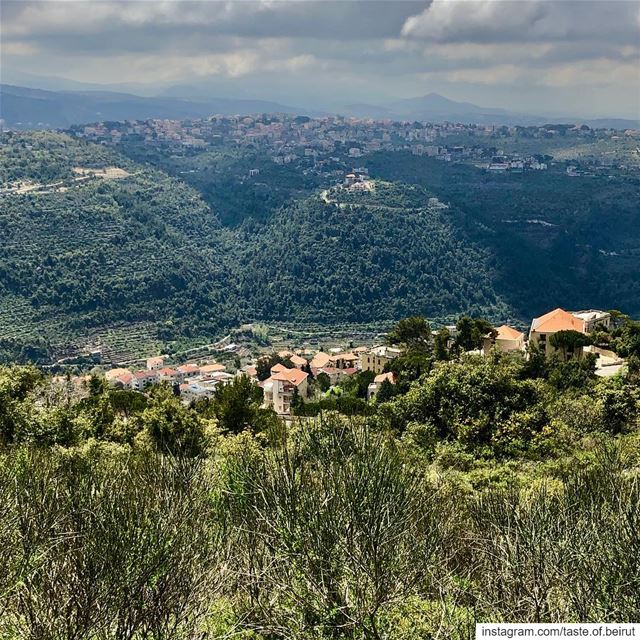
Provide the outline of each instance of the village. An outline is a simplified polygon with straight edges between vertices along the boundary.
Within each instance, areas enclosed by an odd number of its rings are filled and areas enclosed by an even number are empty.
[[[155,385],[168,385],[186,406],[198,400],[214,397],[219,386],[227,384],[240,376],[247,376],[262,389],[263,405],[283,417],[291,416],[295,403],[306,403],[327,395],[338,393],[347,378],[368,371],[371,379],[366,389],[366,401],[375,402],[382,386],[396,384],[391,362],[403,354],[403,346],[381,342],[374,344],[332,346],[327,349],[293,346],[255,353],[232,343],[224,347],[225,353],[237,353],[233,362],[222,363],[208,357],[177,361],[175,357],[159,355],[147,358],[145,368],[120,367],[94,368],[112,388],[144,393]],[[564,361],[584,359],[589,353],[595,361],[595,376],[610,377],[624,372],[626,361],[610,349],[595,345],[588,338],[598,331],[610,331],[616,321],[609,312],[594,309],[570,312],[558,308],[532,320],[528,333],[508,325],[496,326],[483,336],[480,348],[466,351],[470,355],[489,357],[492,352],[519,352],[528,358],[532,351]],[[434,337],[446,335],[447,348],[451,349],[456,341],[458,330],[457,325],[449,325],[432,332]],[[70,378],[76,384],[87,382],[89,375]],[[574,336],[574,340],[558,341],[558,335],[567,333]],[[60,383],[70,379],[59,375],[55,380]],[[584,336],[584,341],[575,341],[575,336]]]
[[[585,125],[503,126],[454,123],[406,122],[337,116],[311,117],[280,114],[264,114],[252,116],[213,115],[209,118],[183,121],[154,119],[118,122],[105,122],[76,126],[66,131],[71,135],[104,145],[141,144],[166,148],[175,152],[192,153],[229,145],[241,148],[261,149],[277,165],[295,164],[303,167],[306,173],[327,177],[339,175],[344,171],[344,164],[372,153],[405,151],[417,156],[425,156],[448,163],[468,163],[493,173],[520,173],[548,170],[553,157],[524,151],[506,150],[505,146],[514,139],[530,141],[562,139],[563,143],[635,141],[640,133],[634,129],[624,130],[592,129]],[[570,176],[617,170],[636,171],[640,165],[611,153],[590,157],[581,152],[580,159],[572,157]],[[259,167],[249,171],[248,178],[259,176]]]

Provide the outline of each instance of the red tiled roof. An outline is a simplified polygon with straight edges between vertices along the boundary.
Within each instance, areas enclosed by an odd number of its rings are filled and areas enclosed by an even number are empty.
[[[306,372],[301,371],[297,369],[286,369],[283,371],[279,372],[272,376],[270,380],[287,381],[297,386],[307,379],[308,375]]]
[[[540,317],[534,319],[532,323],[532,330],[539,333],[553,333],[568,330],[572,330],[584,333],[584,322],[561,308],[558,308]]]
[[[374,379],[374,383],[381,383],[387,379],[390,383],[395,384],[394,374],[391,372],[386,372],[388,373],[383,373],[376,375]]]
[[[523,333],[507,325],[503,325],[496,328],[497,334],[496,339],[511,340],[518,340],[524,337]]]
[[[195,364],[189,363],[187,364],[178,366],[177,368],[178,372],[182,373],[186,373],[199,371],[199,367]]]

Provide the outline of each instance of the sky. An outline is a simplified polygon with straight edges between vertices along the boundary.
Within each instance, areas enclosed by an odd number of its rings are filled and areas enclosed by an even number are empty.
[[[381,104],[435,92],[453,99],[526,113],[640,117],[640,0],[236,0],[232,2],[180,0],[1,0],[0,67],[2,81],[51,88],[74,88],[73,82],[107,85],[149,95],[165,92],[189,96],[204,95],[268,99],[296,106],[324,108],[357,103]]]

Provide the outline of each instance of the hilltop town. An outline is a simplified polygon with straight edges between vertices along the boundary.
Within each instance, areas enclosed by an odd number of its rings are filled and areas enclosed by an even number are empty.
[[[586,125],[551,124],[540,126],[503,126],[454,123],[403,122],[334,116],[315,117],[270,114],[243,117],[218,115],[198,120],[158,120],[106,122],[75,126],[68,130],[71,135],[105,145],[134,145],[157,146],[171,150],[202,151],[230,144],[243,148],[249,147],[264,150],[276,165],[302,165],[306,172],[323,176],[340,175],[362,156],[377,152],[406,151],[418,156],[432,157],[447,163],[468,163],[495,173],[518,173],[547,170],[558,149],[557,158],[570,176],[589,175],[612,171],[635,172],[640,171],[640,155],[638,151],[639,130],[593,129]],[[258,178],[259,168],[248,171],[247,178]]]

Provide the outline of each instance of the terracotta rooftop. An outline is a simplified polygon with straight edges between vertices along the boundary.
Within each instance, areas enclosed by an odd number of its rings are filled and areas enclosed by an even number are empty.
[[[568,330],[572,330],[584,333],[584,322],[561,308],[558,308],[540,317],[533,319],[531,330],[540,333],[553,333]]]
[[[199,368],[200,372],[204,374],[209,373],[220,372],[225,370],[225,365],[218,363],[214,363],[210,364],[204,365]]]
[[[503,325],[496,328],[497,334],[496,339],[509,340],[518,340],[524,338],[524,334],[516,329],[511,327],[507,325]]]
[[[314,356],[310,363],[312,367],[320,368],[326,366],[329,361],[331,356],[325,352],[319,351]]]
[[[286,370],[277,373],[271,376],[271,380],[287,381],[297,386],[303,382],[309,375],[305,372],[301,371],[297,369],[284,369]]]

